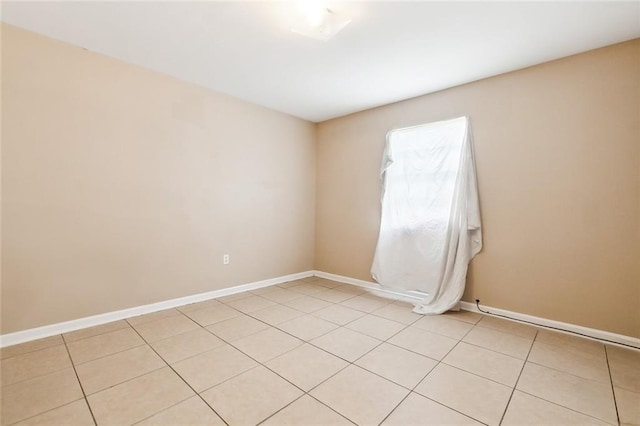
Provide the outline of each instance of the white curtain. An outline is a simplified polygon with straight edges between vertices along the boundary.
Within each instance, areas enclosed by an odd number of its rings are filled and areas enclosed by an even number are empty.
[[[380,230],[372,270],[373,278],[384,287],[402,290],[415,290],[427,293],[426,298],[415,306],[414,312],[426,314],[438,314],[457,307],[464,291],[468,264],[482,247],[481,225],[472,138],[469,118],[460,118],[391,131],[388,135],[381,169],[382,189],[382,210]]]

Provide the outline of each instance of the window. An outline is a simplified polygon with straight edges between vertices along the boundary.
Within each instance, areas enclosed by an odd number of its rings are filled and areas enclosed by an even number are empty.
[[[461,148],[465,138],[467,119],[464,117],[456,119],[390,131],[387,137],[387,144],[383,166],[384,190],[383,215],[390,220],[389,224],[393,229],[408,232],[435,232],[439,230],[446,230],[454,197],[456,181],[460,164]]]
[[[382,210],[380,230],[371,272],[376,281],[386,287],[407,291],[419,291],[426,294],[425,299],[413,310],[420,313],[440,313],[455,306],[463,294],[468,263],[481,248],[481,229],[470,126],[466,117],[396,130],[389,132],[382,163],[381,176],[383,180]]]

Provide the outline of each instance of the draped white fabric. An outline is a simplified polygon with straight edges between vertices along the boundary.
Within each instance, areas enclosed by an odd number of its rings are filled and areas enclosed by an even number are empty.
[[[481,225],[472,139],[469,118],[460,118],[391,131],[388,135],[381,169],[382,189],[382,210],[380,231],[372,269],[373,278],[384,287],[402,290],[415,290],[427,293],[425,299],[416,305],[414,312],[426,314],[438,314],[457,307],[464,291],[468,264],[482,247]]]

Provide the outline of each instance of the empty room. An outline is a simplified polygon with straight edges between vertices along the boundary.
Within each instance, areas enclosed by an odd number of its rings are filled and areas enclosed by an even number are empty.
[[[401,1],[54,1],[3,1],[0,5],[1,262],[0,301],[0,425],[83,425],[640,425],[640,1],[457,2]]]

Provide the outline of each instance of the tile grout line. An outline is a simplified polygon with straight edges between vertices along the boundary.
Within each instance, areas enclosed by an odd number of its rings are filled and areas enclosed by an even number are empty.
[[[448,364],[442,361],[446,355],[458,345],[458,343],[470,344],[461,340],[460,340],[440,361],[436,359],[404,347],[398,345],[391,342],[385,342],[387,343],[401,349],[411,352],[415,354],[420,355],[445,365],[464,372],[487,380],[492,382],[503,386],[510,387],[510,386],[492,379],[470,371],[468,371],[456,366]],[[494,351],[493,352],[500,355],[509,356],[509,355]],[[491,351],[491,350],[480,346],[472,345],[474,346]],[[519,361],[523,361],[523,359],[512,357],[510,357]],[[448,337],[436,333],[432,333],[438,336],[443,337]]]
[[[54,374],[62,371],[69,368],[68,366],[47,372],[43,374],[39,374],[35,376],[24,379],[8,384],[1,384],[0,388],[5,388],[20,384],[22,384],[28,381],[40,378]]]
[[[376,314],[377,311],[383,309],[388,306],[396,302],[394,301],[389,302],[384,305],[369,312],[360,310],[356,308],[355,311],[362,313],[362,316],[349,321],[342,325],[338,324],[333,325],[337,325],[336,329],[328,331],[322,335],[327,334],[340,328],[345,328],[352,331],[371,337],[375,337],[364,333],[360,333],[360,332],[356,330],[352,330],[346,326],[352,323],[359,320],[368,315],[375,316],[387,320],[391,321],[395,323],[403,325],[403,327],[391,336],[385,340],[380,340],[382,341],[364,354],[357,358],[353,362],[345,360],[347,363],[345,367],[326,379],[322,382],[312,388],[311,388],[309,392],[317,387],[346,368],[351,365],[355,365],[355,366],[365,370],[366,371],[370,371],[365,368],[359,366],[354,363],[360,359],[386,342],[394,336],[399,333],[406,329],[420,319],[418,318],[410,324],[401,323],[397,321],[377,315]],[[259,318],[253,317],[250,312],[244,312],[232,306],[231,306],[224,302],[218,301],[220,303],[233,309],[239,312],[239,316],[244,315],[248,317],[256,319],[256,320],[264,323],[268,327],[274,328],[282,332],[290,335],[299,340],[304,344],[308,344],[316,348],[333,356],[337,356],[321,348],[303,339],[301,339],[296,336],[292,335],[284,330],[278,328],[278,324],[271,324],[264,321]],[[362,295],[363,294],[353,294],[352,297],[342,300],[338,302],[333,302],[322,299],[309,294],[301,293],[297,293],[301,295],[300,297],[304,297],[306,296],[325,301],[325,302],[329,303],[329,306],[333,305],[337,305],[348,309],[355,309],[347,306],[341,304],[341,302],[349,300]],[[205,328],[206,331],[219,338],[217,335],[210,330],[206,329],[206,326],[200,324],[195,321],[188,315],[191,312],[183,312],[177,308],[178,311],[175,316],[181,315],[185,316],[197,325],[200,329]],[[125,319],[126,323],[129,328],[133,328],[134,330],[153,351],[157,354],[155,350],[140,334],[134,326],[132,325]],[[278,306],[278,305],[290,308],[291,309],[297,310],[297,309],[289,307],[283,303],[278,302],[261,296],[258,294],[255,295],[261,298],[269,300],[274,303],[274,306]],[[255,360],[259,365],[263,366],[286,381],[290,383],[288,380],[281,376],[276,372],[272,370],[267,366],[265,364]],[[314,397],[307,392],[302,389],[303,395],[307,394],[312,398],[325,406],[327,405],[321,402],[323,401],[319,401]],[[374,372],[369,372],[383,379],[395,384],[395,382],[391,381],[385,377],[381,376]],[[317,311],[309,312],[300,311],[302,315],[300,316],[309,315],[314,316],[313,313]],[[296,346],[296,347],[285,353],[278,355],[278,357],[284,355],[289,352],[292,351],[301,346],[301,345]],[[87,338],[93,337],[111,332],[111,331],[108,331],[103,333],[99,333],[93,336],[88,336]],[[232,346],[237,349],[234,345],[229,342],[225,340],[220,338],[220,340]],[[160,358],[171,368],[171,366],[161,356]],[[195,330],[190,330],[185,332],[180,333],[176,334],[178,335],[190,332]],[[327,290],[322,290],[322,292],[332,290],[331,288],[325,288]],[[164,318],[158,318],[158,319],[150,321],[148,322],[158,321]],[[407,394],[403,400],[411,394],[412,390]],[[122,351],[116,352],[119,353],[133,348],[129,348]],[[461,340],[460,338],[456,344],[456,347]],[[327,406],[330,410],[335,411],[332,408]],[[170,338],[174,336],[169,336],[164,339]],[[66,345],[66,340],[63,339],[63,340]],[[70,355],[67,347],[67,353]],[[317,336],[313,339],[320,337],[321,336]],[[423,354],[419,354],[417,355],[424,356]],[[296,385],[292,383],[293,386],[297,387]],[[293,401],[287,405],[287,406],[294,402]],[[80,341],[85,339],[77,339]],[[403,350],[407,350],[406,348],[402,348]],[[249,358],[254,359],[250,355]],[[195,393],[199,395],[199,393],[194,391]],[[164,411],[167,409],[159,411],[160,412]],[[117,331],[121,329],[112,330]],[[103,358],[102,356],[97,359]],[[289,320],[281,322],[283,323]],[[469,323],[465,321],[461,322]],[[337,413],[343,417],[340,413]],[[460,320],[455,319],[459,322]],[[159,341],[164,340],[163,338]],[[424,376],[426,377],[429,373]],[[345,292],[344,292],[346,294],[350,294]],[[108,356],[114,354],[109,354]],[[283,410],[286,406],[282,408]],[[142,346],[140,345],[135,347]],[[92,360],[87,362],[94,361]],[[182,377],[179,374],[177,375]],[[474,326],[478,324],[476,323]],[[123,329],[127,327],[123,327]],[[175,372],[175,370],[171,369]],[[246,370],[248,371],[252,369]],[[403,387],[405,386],[399,385]],[[413,389],[415,389],[416,385]],[[173,406],[178,404],[174,404]],[[152,414],[154,415],[158,413]],[[245,352],[240,351],[243,353]],[[74,366],[75,369],[75,363]],[[84,389],[83,392],[84,395]],[[86,400],[86,394],[85,397]],[[335,290],[338,291],[340,290]],[[439,333],[434,333],[437,334]],[[336,357],[339,358],[341,357]],[[430,357],[425,357],[428,358]],[[136,376],[139,377],[141,376]]]
[[[303,396],[306,395],[312,398],[324,406],[328,408],[355,425],[357,425],[357,423],[337,411],[312,395],[311,394],[312,391],[320,386],[349,367],[354,366],[362,369],[368,372],[370,371],[355,364],[355,361],[365,356],[369,353],[374,350],[386,341],[382,341],[364,354],[354,360],[353,362],[345,359],[322,348],[315,345],[309,341],[305,341],[297,338],[305,343],[302,344],[308,344],[319,350],[346,362],[345,366],[312,387],[307,391],[298,387],[297,385],[293,384],[304,392],[304,393],[299,399]],[[373,338],[373,336],[369,336],[350,329],[346,328],[347,325],[360,319],[369,314],[367,313],[364,315],[354,319],[342,325],[338,325],[338,327],[320,336],[313,337],[315,339],[342,328]],[[296,401],[292,401],[292,402],[281,408],[264,420],[261,423],[272,417]],[[397,384],[375,373],[369,372],[394,384]],[[274,359],[284,355],[298,348],[299,346],[276,357]],[[410,325],[402,324],[406,326],[393,335],[396,335]],[[335,306],[340,302],[328,302]],[[264,367],[272,371],[269,367],[263,364]],[[274,373],[281,377],[278,373],[274,371]],[[307,314],[311,316],[311,313]],[[283,377],[283,379],[288,380]],[[394,337],[392,336],[388,338]]]
[[[608,346],[604,345],[605,356],[607,364],[607,369],[609,374],[609,378],[612,392],[617,421],[618,425],[620,425],[621,424],[619,412],[617,404],[617,401],[615,389],[612,377],[608,354],[607,347]]]
[[[437,403],[445,407],[474,420],[484,424],[484,423],[474,418],[455,409],[444,404],[427,397],[414,391],[442,362],[446,356],[454,350],[462,340],[475,326],[475,323],[457,342],[447,353],[442,356],[440,360],[433,360],[437,361],[436,365],[426,373],[424,377],[422,377],[403,399],[387,414],[379,424],[380,426],[413,392],[419,395]],[[420,318],[409,325],[405,329],[415,324]],[[406,349],[396,345],[393,345],[401,348],[406,350]],[[388,340],[394,337],[395,335],[388,339]],[[426,355],[418,354],[424,356]],[[432,359],[434,358],[426,357]],[[416,352],[410,351],[416,353]]]
[[[74,363],[72,358],[66,341],[63,335],[61,335],[68,356],[78,383],[84,398],[84,400],[88,408],[95,426],[98,424],[94,414],[91,406],[88,401],[88,398],[81,381],[80,382],[79,376],[77,372],[75,363]]]
[[[137,348],[144,346],[148,346],[154,353],[159,356],[166,365],[170,368],[202,399],[199,393],[188,384],[173,368],[152,346],[139,332],[134,325],[129,322],[130,317],[125,319],[121,320],[127,325],[117,329],[101,332],[91,336],[89,336],[75,340],[69,343],[79,342],[88,339],[95,337],[101,336],[110,333],[125,330],[128,328],[133,330],[142,340],[141,344],[137,345],[96,358],[77,364],[81,365],[101,359],[114,355],[118,354]],[[89,409],[93,420],[95,424],[98,424],[96,420],[90,405],[88,402],[87,395],[81,382],[78,375],[76,368],[76,364],[71,356],[66,339],[64,338],[64,334],[59,334],[62,341],[62,345],[51,345],[53,346],[37,349],[13,356],[15,357],[37,352],[41,350],[46,350],[58,346],[64,345],[67,355],[68,356],[77,379],[79,385],[83,394],[83,398]],[[216,335],[204,326],[198,323],[190,317],[189,318],[188,313],[183,312],[177,308],[170,308],[176,310],[176,314],[168,317],[163,317],[144,322],[136,325],[141,325],[158,321],[168,318],[180,316],[184,316],[194,323],[201,329],[205,329],[209,333],[220,339],[222,341],[238,350],[244,354],[241,350],[225,340]],[[223,302],[217,301],[220,303],[236,311],[240,314],[238,317],[244,315],[262,322],[269,327],[274,328],[293,337],[302,342],[302,344],[278,356],[281,356],[287,353],[292,351],[306,343],[310,343],[291,334],[277,328],[277,325],[273,325],[265,322],[258,318],[251,316],[249,312],[243,312],[238,309]],[[253,358],[247,354],[246,355],[250,358],[254,360],[259,366],[263,366],[272,372],[299,389],[303,392],[303,395],[307,393],[296,385],[290,382],[285,378],[281,376],[276,372],[272,370],[265,365],[259,361]],[[128,382],[135,379],[151,373],[165,367],[160,367],[158,368],[143,374],[128,379],[116,384],[117,385]],[[194,331],[196,330],[189,330],[158,340],[160,341],[179,335]],[[283,303],[277,302],[254,294],[254,295],[266,300],[271,300],[269,301],[274,302],[274,306],[279,305],[286,307]],[[321,300],[332,305],[340,304],[338,302],[334,302],[326,301],[322,299],[313,297],[316,299]],[[181,401],[157,412],[162,412],[182,402]],[[313,296],[299,292],[298,293],[303,297],[307,296],[312,298]],[[300,316],[308,315],[312,314],[302,311],[298,311],[303,315]],[[320,291],[333,290],[330,288],[322,286],[325,290]],[[48,374],[51,374],[65,369],[60,369],[46,374]],[[321,348],[317,348],[331,355],[336,356],[328,352]],[[210,408],[221,418],[222,418],[211,406]],[[357,320],[362,317],[360,317],[348,322],[350,323]],[[55,407],[50,410],[46,410],[45,412],[47,412],[60,407]],[[347,300],[360,295],[354,295],[354,296],[344,300]],[[230,378],[218,384],[223,383],[233,378]],[[101,390],[94,392],[94,394],[99,392],[106,389],[101,389]],[[234,378],[244,373],[244,372],[232,377]],[[250,370],[257,367],[253,367],[245,371],[245,372]],[[45,374],[36,376],[39,377],[47,375]],[[209,405],[207,402],[203,400],[208,407]],[[158,413],[155,413],[148,417],[151,417]],[[36,416],[44,413],[37,413]],[[335,330],[335,329],[329,331],[325,334]],[[9,359],[14,357],[8,357],[5,359]],[[370,313],[364,313],[365,316]],[[135,316],[130,318],[135,318],[139,316]],[[344,360],[348,363],[350,361]],[[66,403],[61,406],[67,405]],[[339,328],[344,326],[338,326]],[[291,309],[295,309],[293,308],[289,307]],[[200,355],[197,354],[193,356]],[[35,416],[31,416],[30,418]],[[139,421],[143,421],[143,419]]]
[[[86,401],[84,396],[74,400],[53,408],[51,408],[41,412],[5,425],[2,426],[14,426],[29,420],[34,419],[34,418],[51,412],[60,408],[68,406],[75,403],[79,401]],[[1,412],[0,414],[0,422],[2,419]]]
[[[607,422],[607,421],[587,413],[582,412],[570,407],[564,406],[556,402],[520,389],[515,389],[519,392],[548,403],[553,405],[580,415],[586,417],[596,420],[601,423],[604,423],[608,425],[614,426],[615,424]]]
[[[145,346],[146,342],[142,342],[142,343],[120,350],[110,353],[85,361],[76,363],[74,361],[74,365],[80,366],[109,357],[111,356],[120,354],[124,352],[144,346]]]
[[[512,390],[499,422],[498,424],[501,425],[504,420],[504,418],[511,402],[511,400],[514,394],[520,379],[528,361],[528,359],[535,343],[536,339],[538,335],[538,331],[537,329],[535,335],[523,364],[516,381],[513,386]]]
[[[357,425],[357,423],[348,418],[344,415],[340,413],[333,408],[321,401],[314,396],[308,393],[307,392],[307,396],[308,396],[319,403],[326,407],[340,416],[345,419],[349,422],[355,424],[353,425]]]
[[[257,363],[258,365],[250,368],[208,388],[201,392],[205,392],[231,380],[247,372],[255,369],[259,367],[263,367],[298,389],[302,392],[302,395],[287,404],[266,418],[260,421],[261,424],[268,419],[292,404],[307,394],[310,397],[316,399],[308,393],[312,390],[306,391],[297,385],[270,368],[270,367],[263,363],[252,357],[248,354],[244,352],[239,348],[233,345],[231,341],[228,341],[217,335],[210,330],[209,331],[206,327],[200,326],[208,332],[251,359]],[[301,341],[301,344],[273,358],[266,361],[268,362],[279,357],[291,352],[305,344],[309,344],[309,342],[299,338],[298,337],[288,333],[286,331],[278,329],[277,327],[267,323],[259,318],[252,317],[249,313],[245,313],[237,310],[242,314],[261,322],[284,333]],[[353,422],[344,416],[325,404],[320,401],[317,401],[349,421],[353,423]],[[335,355],[328,352],[320,348],[318,348],[329,354],[335,357]],[[341,371],[349,366],[349,363],[345,367],[337,372]],[[258,333],[257,332],[245,337],[249,337]],[[286,306],[277,302],[274,302],[281,305]],[[220,419],[223,417],[219,415]],[[236,308],[230,307],[234,309]],[[199,325],[201,324],[195,323]],[[338,373],[336,372],[334,375]]]
[[[410,391],[387,415],[383,420],[383,422],[407,399],[424,380],[438,365],[443,364],[448,365],[443,361],[449,353],[455,349],[471,331],[477,327],[487,328],[497,332],[519,337],[521,336],[506,332],[498,329],[494,329],[490,327],[484,327],[479,324],[481,320],[475,323],[472,323],[455,318],[449,319],[472,325],[471,327],[441,359],[437,361],[436,365],[419,380],[417,384],[410,389],[399,384],[389,379],[356,364],[356,362],[378,348],[384,343],[388,344],[424,357],[429,359],[433,359],[425,355],[397,345],[389,342],[393,337],[415,324],[420,318],[408,324],[378,315],[374,312],[384,309],[400,299],[384,299],[387,300],[392,300],[387,303],[368,312],[353,308],[341,303],[371,293],[369,292],[355,294],[341,292],[352,296],[338,302],[334,302],[317,297],[312,294],[308,294],[300,292],[296,292],[302,297],[310,297],[328,303],[327,307],[310,312],[301,311],[278,301],[272,300],[259,294],[251,293],[252,295],[273,302],[273,307],[280,306],[296,310],[302,314],[298,317],[294,318],[275,324],[268,323],[259,318],[252,316],[252,313],[257,312],[263,309],[268,309],[269,306],[249,312],[242,311],[222,301],[218,300],[221,305],[226,306],[238,312],[238,316],[210,324],[206,326],[201,324],[194,320],[189,315],[193,312],[198,312],[200,309],[188,312],[183,312],[178,308],[172,308],[178,311],[175,316],[181,315],[186,317],[198,326],[198,330],[204,329],[209,333],[247,356],[251,359],[255,361],[258,365],[248,369],[224,381],[204,390],[203,392],[228,381],[246,372],[261,366],[265,368],[303,392],[300,396],[289,403],[268,417],[261,421],[261,423],[265,421],[292,404],[304,396],[307,395],[324,406],[351,422],[351,420],[347,418],[309,393],[324,383],[350,366],[354,366],[359,368],[392,383]],[[233,343],[221,338],[212,331],[205,327],[240,317],[245,316],[256,320],[263,323],[267,326],[290,336],[303,343],[279,355],[264,362],[260,362],[233,345]],[[305,343],[328,354],[335,357],[346,361],[346,366],[325,379],[307,391],[299,387],[268,367],[266,363],[274,359],[285,355],[299,348]],[[278,328],[279,325],[307,315],[326,321],[322,318],[315,316],[314,313],[326,308],[336,305],[347,309],[351,309],[363,314],[362,315],[343,324],[337,324],[327,321],[338,327],[307,341],[282,329]],[[350,331],[355,332],[381,341],[365,353],[356,358],[352,361],[347,360],[328,351],[310,342],[310,340],[316,339],[339,329],[344,328]],[[385,340],[380,339],[350,328],[347,326],[367,316],[373,316],[402,325],[403,327]],[[199,392],[195,391],[177,371],[161,356],[127,319],[124,320],[128,327],[133,329],[136,334],[141,338],[144,343],[130,348],[87,361],[77,365],[82,365],[95,360],[100,359],[145,345],[149,346],[165,363],[176,374],[204,401],[207,406],[226,423],[226,421],[201,397]],[[85,392],[76,370],[76,365],[71,357],[67,342],[64,335],[60,334],[67,353],[71,361],[77,379],[80,386],[85,400],[91,413],[93,420],[97,424],[90,405],[88,403],[87,396]],[[528,352],[515,385],[514,386],[502,416],[501,423],[503,420],[518,382],[519,381],[529,356],[538,333],[537,330]],[[95,337],[109,333],[126,329],[126,326],[118,329],[106,331],[98,334],[75,340],[69,343],[78,342],[90,338]],[[473,418],[439,402],[420,394],[417,394],[447,408],[457,412],[469,418]],[[485,349],[505,356],[509,356],[516,359],[521,360],[521,359],[504,353],[470,343],[464,342],[465,343]],[[187,333],[196,330],[188,330],[164,338],[153,342],[154,343]],[[142,421],[159,413],[167,410],[176,405],[180,404],[183,400],[145,418],[139,421]],[[615,391],[613,388],[613,383],[611,377],[611,372],[607,356],[607,363],[613,394],[614,392],[614,404],[616,403],[615,398]],[[422,330],[440,336],[451,338],[450,336],[443,335],[439,333],[417,327]],[[135,325],[140,325],[157,321],[165,318],[158,318],[153,320]],[[325,290],[313,294],[316,294],[331,290],[341,291],[322,286]],[[149,372],[124,381],[120,383],[124,383],[152,372]],[[279,287],[280,289],[295,292],[295,290],[291,290],[296,286],[288,288]],[[470,373],[488,380],[495,381],[479,375],[460,369],[461,370]],[[209,351],[205,351],[184,359],[188,359]],[[49,348],[44,348],[24,353],[32,353],[40,350],[44,350]],[[243,337],[249,337],[258,332]],[[605,347],[605,356],[607,354]],[[618,414],[616,405],[616,414]],[[503,385],[503,383],[495,382]],[[201,309],[206,309],[206,306]],[[307,283],[312,285],[314,283]],[[25,355],[21,354],[16,356]],[[234,300],[228,302],[234,302]]]
[[[178,372],[152,347],[136,329],[132,326],[134,330],[145,342],[147,346],[153,350],[156,354],[173,372],[175,374],[195,393],[214,413],[228,426],[227,421],[214,409],[209,404]],[[171,406],[152,414],[152,415],[147,417],[147,418],[164,411],[192,397],[191,395],[190,397],[180,401],[177,403]],[[191,318],[188,319],[196,323]],[[199,326],[203,329],[204,327]],[[139,420],[141,421],[145,419]]]
[[[64,340],[62,343],[58,343],[47,346],[40,348],[29,350],[27,350],[24,352],[9,356],[0,359],[3,362],[9,359],[37,352],[42,350],[49,349],[54,347],[64,345]],[[33,342],[33,341],[29,341],[19,344],[13,345],[0,348],[0,352],[8,350],[10,348]],[[62,334],[58,334],[56,335],[47,337],[43,339],[48,339],[53,337],[60,336],[62,340]],[[42,339],[37,339],[35,341],[42,340]]]
[[[293,385],[304,392],[304,393],[300,398],[305,395],[307,395],[320,403],[336,413],[350,422],[356,424],[358,424],[316,398],[311,394],[312,391],[330,379],[346,369],[350,366],[354,366],[362,369],[368,372],[369,371],[355,364],[355,360],[356,361],[366,355],[370,352],[374,350],[386,341],[378,339],[375,340],[381,340],[379,344],[372,348],[364,354],[357,358],[352,362],[341,357],[313,344],[310,340],[308,341],[302,339],[283,330],[280,330],[285,333],[303,342],[303,344],[296,347],[288,351],[273,358],[274,359],[284,355],[296,349],[305,344],[309,344],[311,346],[328,354],[344,361],[347,363],[345,366],[323,380],[319,383],[314,386],[307,391],[299,387],[268,367],[266,364],[260,363],[263,367],[268,369],[280,377]],[[314,337],[314,339],[318,338],[337,330],[343,328],[375,339],[373,336],[369,336],[363,333],[360,333],[354,330],[349,329],[345,326],[354,322],[371,313],[364,312],[362,316],[349,321],[342,325],[338,324],[332,323],[338,326],[338,327],[323,334],[319,336]],[[295,401],[290,402],[290,403],[278,410],[266,419],[263,420],[263,422],[270,418],[290,405]],[[399,333],[411,325],[399,323],[405,326],[397,332],[390,336],[389,339]],[[253,318],[275,328],[278,326],[273,326],[258,318],[252,317]],[[370,372],[383,379],[395,384],[395,383],[375,373]],[[331,305],[340,305],[340,302],[331,302],[325,301]],[[352,308],[344,306],[343,307],[355,310],[359,312],[363,312]],[[313,317],[313,312],[304,314],[308,315],[312,315]],[[329,306],[319,309],[318,311],[329,307]],[[245,313],[245,315],[250,316],[250,313]],[[286,305],[280,303],[281,305],[286,306]],[[385,306],[383,306],[378,309],[381,309]],[[353,297],[359,296],[358,294]],[[239,350],[239,348],[235,348]]]
[[[589,382],[596,384],[603,384],[605,385],[611,382],[611,378],[609,381],[603,381],[591,378],[584,377],[568,371],[563,370],[533,361],[526,361],[529,363],[538,366],[561,373],[567,375]]]
[[[100,327],[121,321],[125,322],[126,325],[122,327],[111,330],[104,331],[88,336],[69,341],[68,343],[73,343],[82,341],[91,338],[99,336],[124,329],[130,327],[125,318],[121,320],[119,320],[91,327],[89,327],[70,332],[61,334],[60,335],[66,343],[64,336],[66,334],[71,334],[76,332],[90,329],[96,327]]]
[[[259,361],[232,344],[232,342],[228,341],[217,335],[203,326],[200,326],[204,329],[230,346],[237,350],[257,363],[258,365],[255,366],[206,389],[202,391],[205,392],[231,380],[247,372],[255,369],[259,367],[263,367],[298,389],[303,393],[300,396],[279,409],[278,410],[259,422],[259,424],[263,423],[301,398],[306,395],[312,398],[336,413],[350,422],[356,424],[340,413],[313,397],[309,392],[316,387],[320,385],[319,384],[307,391],[301,388],[297,385],[279,374],[264,363]],[[269,327],[273,328],[301,341],[301,344],[273,358],[266,361],[267,362],[287,354],[306,344],[313,346],[309,342],[302,339],[283,330],[278,329],[277,327],[266,322],[259,318],[254,317],[247,313],[240,311],[232,306],[228,306],[244,315],[263,323]],[[320,384],[337,374],[341,371],[345,369],[350,365],[349,361],[343,360],[347,362],[347,365],[320,383]],[[343,359],[321,348],[316,348],[340,359]],[[249,337],[261,332],[259,331],[244,337]],[[279,305],[287,306],[278,302],[274,302]],[[302,313],[305,315],[310,315],[310,313]],[[325,333],[326,334],[335,330],[335,329]]]

